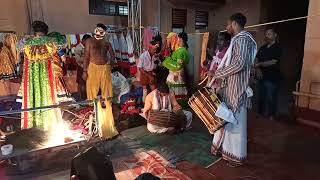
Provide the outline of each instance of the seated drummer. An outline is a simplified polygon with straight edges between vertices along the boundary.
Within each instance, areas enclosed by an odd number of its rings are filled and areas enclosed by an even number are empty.
[[[148,122],[147,125],[147,129],[152,133],[158,133],[175,132],[190,128],[190,127],[192,120],[192,113],[188,111],[182,110],[180,105],[178,104],[174,95],[174,94],[170,93],[169,87],[166,83],[162,83],[158,85],[156,89],[149,93],[146,98],[144,107],[143,112],[144,117],[148,117],[148,115],[151,110],[158,111],[172,111],[181,117],[183,116],[180,121],[176,123],[178,125],[175,127],[160,127],[156,125],[152,124]]]

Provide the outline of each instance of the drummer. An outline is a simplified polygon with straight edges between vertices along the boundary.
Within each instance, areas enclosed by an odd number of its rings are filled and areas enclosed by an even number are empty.
[[[186,118],[185,119],[186,122],[181,122],[181,124],[185,124],[185,127],[183,128],[182,129],[189,129],[191,125],[192,119],[192,113],[188,111],[182,110],[180,105],[178,104],[174,95],[174,94],[170,93],[169,87],[166,83],[162,83],[158,85],[156,89],[149,93],[146,98],[144,107],[143,111],[143,115],[144,117],[148,117],[148,115],[151,110],[158,111],[172,111],[176,113],[180,112],[182,111]],[[152,133],[162,133],[180,131],[181,129],[177,129],[174,127],[170,127],[166,128],[157,126],[153,124],[147,123],[147,129]]]

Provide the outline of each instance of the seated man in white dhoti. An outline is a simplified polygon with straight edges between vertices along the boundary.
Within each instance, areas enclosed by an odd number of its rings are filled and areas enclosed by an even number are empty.
[[[236,13],[229,18],[228,23],[227,30],[233,37],[230,45],[217,70],[214,75],[214,79],[219,79],[224,82],[222,87],[219,91],[220,98],[232,112],[236,120],[231,122],[232,118],[225,118],[229,123],[215,133],[211,149],[211,153],[215,155],[221,150],[222,155],[224,159],[230,162],[229,164],[235,165],[242,164],[247,156],[247,108],[249,108],[250,102],[250,98],[252,95],[251,89],[249,86],[250,70],[257,52],[257,45],[251,34],[243,30],[246,23],[246,17],[240,13]]]
[[[174,132],[179,131],[190,128],[190,127],[192,120],[192,113],[188,111],[182,110],[180,105],[177,102],[175,97],[173,93],[171,93],[167,84],[165,83],[161,83],[161,84],[157,86],[157,88],[148,94],[146,98],[142,116],[143,116],[148,120],[149,115],[150,111],[165,111],[172,112],[178,116],[178,117],[185,116],[182,118],[178,118],[175,120],[179,119],[176,123],[176,127],[166,127],[157,125],[158,123],[158,122],[154,122],[150,123],[149,120],[147,124],[147,129],[152,133],[159,133]],[[159,120],[161,119],[160,117]],[[159,122],[160,125],[161,123]]]

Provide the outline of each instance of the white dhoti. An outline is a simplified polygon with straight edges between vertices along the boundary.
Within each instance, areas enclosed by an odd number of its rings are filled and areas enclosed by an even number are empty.
[[[235,162],[240,164],[246,159],[247,155],[247,110],[246,108],[243,104],[240,108],[240,112],[235,113],[234,115],[237,120],[237,124],[229,123],[227,125],[216,132],[215,131],[213,141],[212,143],[211,152],[213,155],[217,155],[219,149],[221,148],[222,157],[226,160]]]

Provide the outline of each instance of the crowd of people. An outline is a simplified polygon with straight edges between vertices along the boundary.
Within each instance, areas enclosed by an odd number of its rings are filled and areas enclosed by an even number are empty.
[[[250,33],[244,30],[247,19],[242,13],[235,13],[227,21],[227,32],[219,32],[216,51],[209,53],[208,61],[201,65],[207,69],[208,82],[206,86],[212,89],[227,106],[234,115],[236,122],[230,122],[214,133],[211,150],[212,155],[222,154],[223,158],[235,165],[242,164],[247,157],[247,109],[251,107],[252,90],[249,85],[252,72],[259,81],[259,113],[272,119],[275,117],[277,100],[276,95],[279,88],[279,62],[282,52],[280,46],[277,42],[277,35],[273,29],[269,28],[265,31],[266,44],[258,50],[256,42]],[[147,129],[152,133],[175,133],[187,130],[191,127],[193,114],[185,108],[188,100],[188,91],[186,79],[187,71],[186,67],[190,60],[188,49],[188,36],[185,32],[177,33],[170,32],[167,37],[163,49],[161,40],[155,39],[151,41],[147,50],[142,53],[137,61],[137,67],[140,75],[139,81],[143,89],[143,99],[144,106],[141,116],[147,119]],[[32,26],[35,36],[26,40],[22,49],[24,56],[22,81],[17,100],[22,103],[22,109],[32,108],[51,105],[73,100],[63,81],[61,64],[65,61],[64,47],[65,41],[60,33],[54,32],[48,34],[48,25],[40,21],[35,21]],[[101,112],[99,118],[102,124],[102,137],[107,140],[118,134],[114,122],[111,102],[109,98],[113,96],[112,87],[112,70],[115,63],[115,54],[110,43],[104,39],[108,30],[104,24],[97,24],[92,35],[84,35],[81,42],[75,49],[75,57],[77,64],[77,77],[78,91],[81,100],[97,98],[99,92],[104,100],[99,106]],[[57,108],[50,110],[38,110],[30,112],[23,112],[21,125],[22,129],[35,127],[50,131],[55,128],[55,124],[62,120],[61,110]],[[177,118],[176,122],[163,127],[163,117],[156,112],[171,113]],[[18,52],[7,51],[5,45],[1,52],[0,57],[5,58],[7,54],[18,57]],[[8,66],[0,73],[9,75],[14,74],[13,67]],[[6,41],[18,41],[8,36]],[[148,120],[153,112],[153,121]]]

